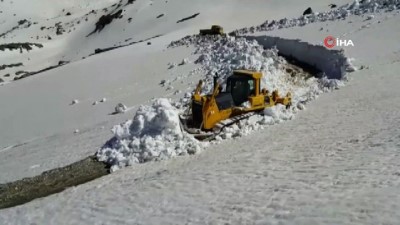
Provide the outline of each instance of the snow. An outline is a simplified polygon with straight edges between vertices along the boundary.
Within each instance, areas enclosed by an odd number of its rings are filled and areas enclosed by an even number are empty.
[[[134,109],[145,104],[143,114],[153,110],[151,98],[172,97],[172,103],[187,95],[206,71],[202,64],[193,64],[200,55],[192,55],[197,46],[184,46],[166,49],[166,45],[212,24],[221,24],[227,32],[243,27],[255,26],[253,34],[245,32],[246,36],[273,36],[288,40],[298,39],[311,45],[320,45],[327,35],[352,39],[356,47],[345,47],[345,56],[354,58],[354,67],[348,83],[328,77],[312,81],[312,85],[299,82],[297,90],[313,93],[308,87],[316,87],[315,91],[340,88],[306,104],[301,102],[293,110],[306,109],[296,113],[294,120],[279,107],[268,109],[263,125],[255,118],[243,125],[243,130],[249,129],[251,135],[211,144],[202,154],[134,165],[93,181],[17,207],[0,210],[0,224],[85,224],[321,224],[397,224],[400,219],[398,208],[400,200],[398,151],[400,144],[399,116],[400,100],[398,72],[400,68],[398,41],[400,35],[398,1],[362,1],[366,3],[378,3],[365,9],[360,0],[358,12],[345,9],[347,16],[328,14],[328,19],[322,22],[310,17],[306,25],[286,27],[283,18],[299,18],[304,9],[311,7],[315,13],[327,10],[331,1],[256,0],[251,4],[245,1],[230,0],[193,2],[180,0],[156,1],[138,0],[124,12],[134,18],[129,27],[120,19],[89,39],[82,38],[92,31],[99,15],[90,15],[87,23],[81,22],[76,31],[56,37],[51,29],[40,33],[40,26],[51,26],[60,21],[66,23],[85,14],[92,9],[108,8],[118,1],[65,1],[56,3],[46,0],[31,1],[21,0],[0,2],[7,11],[0,15],[0,33],[13,27],[20,19],[31,18],[39,24],[15,31],[1,41],[24,41],[39,34],[44,47],[27,52],[0,52],[0,60],[6,64],[24,62],[24,70],[32,71],[56,64],[63,58],[73,62],[62,67],[14,82],[12,74],[0,88],[0,156],[1,183],[36,175],[53,168],[63,166],[91,155],[110,138],[109,128],[133,117],[133,113],[110,115],[120,101]],[[165,35],[151,40],[152,45],[137,44],[80,60],[95,49],[108,47],[126,38],[144,39],[159,34]],[[277,25],[267,31],[255,29],[266,20],[276,20]],[[168,63],[181,61],[187,57],[191,63],[168,70]],[[162,80],[170,81],[175,90],[167,91],[158,84]],[[176,25],[176,21],[198,12],[199,17]],[[236,136],[237,128],[233,127],[222,139]],[[105,97],[107,102],[94,106],[90,104]],[[337,0],[336,4],[342,9],[341,5],[352,1]],[[68,104],[75,98],[81,102],[72,107]],[[182,90],[182,95],[172,95],[177,90]],[[373,20],[366,20],[369,14],[374,14]],[[166,15],[156,21],[160,12]],[[72,16],[64,17],[67,11],[71,11]],[[132,133],[127,127],[122,133]],[[45,40],[51,33],[53,40]],[[72,134],[77,128],[81,132]],[[124,139],[137,138],[132,135]],[[17,68],[9,68],[11,73]]]
[[[257,130],[264,126],[292,119],[299,110],[304,108],[304,104],[314,99],[320,94],[343,85],[343,80],[329,79],[325,76],[320,79],[314,78],[307,78],[305,74],[298,74],[294,77],[290,74],[284,72],[284,68],[288,66],[286,60],[278,55],[278,48],[263,49],[267,46],[260,45],[257,41],[234,37],[210,39],[199,36],[185,41],[179,45],[188,45],[193,44],[197,47],[193,54],[200,55],[196,61],[202,65],[202,69],[199,73],[205,74],[202,92],[206,94],[212,92],[213,86],[213,77],[215,73],[219,74],[219,81],[225,84],[227,78],[236,69],[247,69],[261,71],[264,75],[261,81],[261,89],[265,88],[271,92],[277,90],[282,94],[291,93],[293,109],[287,109],[281,106],[276,106],[266,110],[265,116],[254,117],[240,122],[239,126],[222,131],[216,139],[217,143],[222,140],[250,134],[252,130]],[[161,107],[167,107],[168,112],[177,118],[165,117],[165,120],[176,120],[175,128],[179,130],[179,123],[178,114],[186,110],[187,104],[190,100],[190,94],[178,100],[175,104],[178,108],[158,103],[149,108],[143,107],[138,110],[134,120],[139,122],[129,121],[113,128],[115,143],[108,142],[98,153],[98,158],[112,165],[114,171],[118,168],[148,161],[153,158],[166,159],[180,155],[182,146],[181,131],[176,138],[171,138],[178,133],[162,132],[155,137],[152,123],[144,124],[141,120],[142,116],[153,121],[154,112],[162,112]],[[296,41],[279,40],[288,43],[276,45],[279,49],[283,44],[286,48],[295,49],[292,53],[294,57],[302,55],[307,63],[314,64],[330,77],[337,78],[344,78],[346,74],[345,66],[349,66],[349,62],[342,51],[330,51],[323,47],[310,45]],[[203,147],[197,142],[189,142],[197,151]],[[324,61],[320,62],[316,60],[315,56],[326,56]],[[140,132],[136,135],[135,132],[129,133],[137,125]],[[172,147],[161,145],[155,140],[169,143]],[[160,120],[158,126],[162,128],[165,121]],[[168,148],[179,149],[177,153]],[[162,149],[166,149],[167,153],[162,153]],[[167,90],[173,89],[168,85]],[[171,129],[167,125],[164,129]],[[154,137],[148,139],[147,135]],[[308,53],[303,53],[306,48]],[[188,151],[193,152],[189,147]],[[166,81],[161,83],[165,85]]]
[[[331,21],[346,19],[348,17],[352,15],[362,15],[370,13],[390,12],[394,10],[400,6],[400,0],[373,0],[363,1],[355,0],[350,4],[345,4],[341,6],[326,12],[314,12],[310,14],[301,16],[297,18],[289,19],[285,18],[278,20],[266,21],[260,25],[255,27],[245,28],[239,29],[232,32],[238,35],[246,33],[253,33],[256,31],[270,31],[278,29],[288,28],[300,26],[304,26],[308,24],[313,23]]]
[[[72,101],[71,104],[72,105],[78,104],[79,102],[80,101],[76,99]]]
[[[297,40],[286,39],[278,37],[272,37],[264,35],[259,35],[257,36],[251,36],[246,38],[251,39],[255,39],[266,48],[271,48],[276,46],[280,53],[284,55],[293,57],[298,60],[309,65],[311,65],[322,71],[323,75],[331,79],[341,80],[346,78],[346,73],[349,71],[354,71],[350,59],[346,57],[344,50],[329,50],[323,46],[319,45],[314,45],[304,42]]]
[[[121,167],[150,161],[167,159],[178,155],[193,154],[201,150],[201,144],[193,137],[181,131],[178,112],[170,103],[168,99],[156,99],[151,106],[141,106],[137,111],[133,119],[126,122],[113,128],[114,137],[105,144],[96,154],[99,160],[107,163],[112,166],[110,171],[116,171]]]
[[[190,63],[189,59],[186,58],[185,57],[179,65],[181,65],[179,66],[184,65]]]
[[[213,86],[213,75],[217,73],[219,76],[219,82],[225,83],[227,78],[234,69],[247,69],[261,71],[263,75],[261,82],[261,89],[265,88],[271,92],[277,89],[283,96],[290,92],[292,95],[292,105],[295,107],[290,110],[280,106],[276,106],[271,109],[266,109],[266,113],[265,117],[255,117],[248,121],[245,120],[236,130],[234,136],[241,136],[245,134],[249,134],[250,130],[255,130],[259,129],[260,125],[271,125],[274,120],[277,123],[294,118],[294,115],[300,110],[304,109],[304,104],[314,99],[323,92],[329,91],[343,86],[346,79],[346,75],[348,71],[355,72],[350,59],[345,56],[343,51],[333,50],[328,50],[323,47],[309,44],[296,40],[281,39],[267,36],[251,37],[239,38],[232,37],[224,38],[220,38],[212,40],[201,37],[195,37],[181,40],[180,42],[174,42],[171,46],[195,44],[197,47],[195,53],[200,54],[196,62],[202,64],[202,73],[206,75],[203,87],[203,93],[211,93]],[[294,76],[284,71],[289,66],[287,61],[283,58],[278,56],[278,52],[297,58],[310,65],[313,65],[322,71],[321,79],[314,77],[306,77],[307,74],[298,74]],[[188,97],[181,99],[182,105],[189,101]],[[227,135],[224,133],[221,134],[222,140],[226,135],[229,139],[232,135]],[[227,132],[231,133],[234,132],[231,127]]]
[[[118,103],[116,107],[115,108],[115,112],[118,113],[122,113],[126,112],[128,108],[127,107],[127,106],[121,103]]]

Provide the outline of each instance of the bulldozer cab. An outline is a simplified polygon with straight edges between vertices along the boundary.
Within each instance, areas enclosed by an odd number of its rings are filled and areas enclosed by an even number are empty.
[[[234,71],[234,74],[227,79],[226,88],[226,92],[231,94],[233,101],[235,106],[239,106],[243,104],[245,102],[249,100],[249,97],[258,95],[259,91],[259,83],[258,85],[259,77],[253,75],[255,74],[250,71]]]
[[[211,30],[216,31],[217,32],[222,31],[222,27],[218,25],[212,25]]]
[[[213,25],[212,24],[211,29],[201,29],[200,31],[200,35],[224,35],[224,32],[222,27],[218,25]]]
[[[250,96],[256,94],[254,93],[255,87],[254,83],[255,84],[254,80],[250,77],[233,75],[234,76],[229,77],[227,81],[226,89],[226,93],[227,92],[231,93],[233,101],[236,106],[240,106],[242,104],[247,101]]]

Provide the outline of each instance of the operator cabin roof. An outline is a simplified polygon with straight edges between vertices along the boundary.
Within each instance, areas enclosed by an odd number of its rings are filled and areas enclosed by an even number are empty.
[[[235,70],[234,73],[234,75],[243,75],[250,76],[256,79],[258,79],[262,77],[262,73],[257,71],[249,70]]]

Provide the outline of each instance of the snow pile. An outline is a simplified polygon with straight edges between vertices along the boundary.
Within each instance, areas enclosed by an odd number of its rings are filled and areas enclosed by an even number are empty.
[[[325,90],[330,90],[338,87],[343,83],[338,80],[331,80],[326,78],[320,79],[313,77],[303,77],[301,73],[297,76],[293,76],[284,70],[289,66],[286,60],[282,57],[278,56],[278,49],[266,49],[255,40],[250,40],[243,38],[228,37],[215,40],[200,38],[195,42],[197,46],[196,52],[199,56],[196,62],[202,64],[203,68],[201,73],[205,74],[202,93],[211,93],[213,86],[213,77],[216,72],[219,76],[219,82],[224,85],[228,76],[232,74],[233,70],[238,69],[247,69],[261,71],[263,75],[261,82],[261,88],[265,88],[271,92],[277,89],[283,96],[288,92],[292,92],[293,104],[302,103],[314,98]],[[190,98],[190,93],[186,93],[185,98]],[[181,102],[188,102],[187,99]]]
[[[266,48],[275,48],[279,49],[280,54],[289,56],[308,65],[313,65],[313,67],[321,71],[321,76],[325,75],[326,76],[331,79],[346,79],[347,72],[351,72],[356,69],[352,66],[351,60],[344,54],[344,49],[338,50],[334,50],[328,49],[323,46],[311,44],[307,42],[302,41],[298,39],[286,39],[278,37],[274,37],[265,35],[260,35],[258,36],[245,36],[245,38],[251,40],[255,39]]]
[[[285,86],[285,79],[269,79],[272,77],[280,77],[284,75],[280,67],[286,62],[283,58],[278,56],[278,51],[275,49],[264,50],[263,46],[259,45],[257,41],[250,41],[243,38],[228,37],[217,40],[201,40],[197,45],[197,49],[195,53],[200,55],[196,62],[203,65],[203,71],[206,75],[205,84],[203,90],[204,93],[208,93],[212,90],[213,84],[213,77],[216,72],[219,76],[219,80],[223,85],[225,82],[227,77],[232,74],[233,70],[238,69],[246,69],[259,71],[263,71],[267,76],[264,76],[262,82],[262,86],[270,90]]]
[[[116,105],[115,109],[115,113],[122,113],[126,112],[128,108],[127,107],[127,106],[121,103],[120,103]]]
[[[229,139],[246,135],[250,134],[252,131],[262,129],[267,125],[272,125],[280,123],[284,121],[290,120],[294,117],[294,113],[290,110],[286,110],[286,107],[282,105],[277,105],[270,108],[266,108],[264,111],[264,115],[255,115],[245,120],[242,120],[237,123],[225,128],[216,138],[216,141],[221,141],[225,139]]]
[[[141,106],[136,113],[133,119],[119,125],[115,126],[112,130],[114,137],[105,144],[96,154],[99,160],[103,161],[112,166],[110,171],[114,171],[122,167],[154,160],[164,160],[178,155],[193,154],[201,150],[202,144],[189,135],[182,132],[180,128],[178,113],[177,109],[173,107],[167,99],[156,99],[151,106]]]
[[[184,58],[180,64],[178,65],[182,66],[180,65],[185,65],[191,62],[189,60],[188,58]]]
[[[79,100],[75,99],[73,101],[72,99],[71,105],[74,105],[79,103]]]
[[[362,1],[356,0],[352,3],[343,5],[326,12],[314,12],[310,14],[300,16],[296,18],[289,19],[285,18],[278,20],[266,21],[258,26],[248,27],[232,31],[229,35],[235,36],[264,31],[270,31],[278,29],[289,28],[299,26],[304,26],[311,23],[330,21],[341,20],[345,19],[351,15],[359,15],[359,16],[370,13],[378,13],[386,11],[400,10],[400,0],[374,0]],[[185,37],[180,40],[176,41],[170,43],[169,47],[186,46],[197,43],[199,39],[206,39],[211,37],[201,36],[197,35],[190,35]],[[366,19],[373,19],[374,15],[369,15]],[[218,39],[219,37],[215,35],[214,39]]]
[[[255,27],[245,28],[240,29],[232,32],[229,34],[237,35],[241,35],[247,33],[253,33],[257,31],[269,31],[277,29],[288,28],[298,26],[303,26],[311,23],[337,20],[344,19],[351,15],[361,15],[369,13],[379,13],[385,11],[392,11],[400,8],[400,0],[374,0],[362,1],[356,0],[350,4],[346,4],[340,7],[331,10],[327,12],[317,13],[319,12],[314,12],[310,14],[301,16],[297,18],[289,19],[286,18],[279,20],[266,21],[260,25]],[[368,19],[372,19],[373,17],[369,16]]]

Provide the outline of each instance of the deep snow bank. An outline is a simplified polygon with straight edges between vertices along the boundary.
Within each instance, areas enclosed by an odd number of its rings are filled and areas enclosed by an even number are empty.
[[[191,136],[184,133],[180,129],[178,113],[177,109],[173,107],[167,99],[156,99],[151,106],[141,106],[136,113],[133,119],[119,125],[114,126],[112,130],[114,137],[105,144],[96,154],[100,161],[104,161],[111,165],[111,170],[114,171],[119,168],[137,163],[141,163],[153,160],[161,160],[173,157],[178,155],[193,154],[201,149],[201,144]]]
[[[299,61],[315,67],[324,73],[327,78],[332,79],[343,79],[348,71],[353,71],[354,69],[351,65],[350,59],[346,57],[343,50],[330,50],[324,47],[319,45],[315,45],[299,40],[295,40],[285,39],[278,37],[274,37],[263,35],[260,36],[246,36],[244,37],[250,40],[256,40],[266,48],[271,48],[276,47],[281,54],[288,56],[293,57]]]

